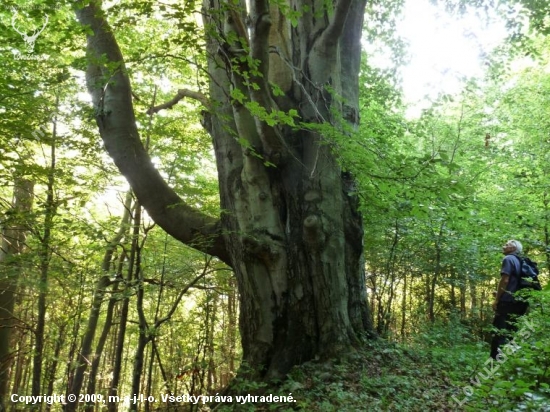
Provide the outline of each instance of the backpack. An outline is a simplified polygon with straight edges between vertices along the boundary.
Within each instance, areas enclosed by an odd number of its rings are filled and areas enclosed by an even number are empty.
[[[517,290],[526,289],[530,289],[538,291],[542,290],[542,288],[538,276],[539,271],[536,262],[531,261],[528,257],[522,257],[515,255],[514,256],[520,260],[520,269],[518,285]]]

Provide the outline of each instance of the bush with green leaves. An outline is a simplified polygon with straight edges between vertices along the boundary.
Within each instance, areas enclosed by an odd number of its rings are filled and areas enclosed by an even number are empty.
[[[448,318],[438,318],[433,322],[426,322],[419,325],[417,333],[412,338],[413,342],[422,347],[454,347],[458,344],[470,344],[475,338],[468,326],[460,317],[459,313],[452,311]]]
[[[469,378],[469,382],[465,382],[462,393],[456,397],[466,411],[550,411],[550,312],[548,308],[550,301],[550,289],[530,295],[530,312],[518,320],[518,329],[503,347],[501,353],[496,360],[486,359],[480,362]]]

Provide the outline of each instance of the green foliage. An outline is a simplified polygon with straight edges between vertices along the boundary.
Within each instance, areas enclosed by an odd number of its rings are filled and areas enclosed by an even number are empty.
[[[345,193],[359,197],[364,218],[367,279],[376,327],[380,334],[403,344],[372,343],[344,361],[312,362],[294,370],[285,382],[273,383],[273,387],[239,377],[231,386],[240,393],[269,391],[295,395],[296,405],[271,405],[265,409],[321,411],[345,410],[445,410],[457,407],[453,399],[483,367],[488,348],[479,339],[492,314],[487,309],[498,273],[500,243],[508,237],[520,238],[543,270],[543,281],[548,284],[549,182],[550,175],[549,116],[550,76],[542,64],[511,76],[494,63],[486,83],[470,81],[458,96],[443,96],[417,120],[405,119],[396,70],[375,70],[366,55],[360,72],[360,125],[356,131],[334,110],[325,124],[303,123],[296,108],[268,111],[234,88],[230,97],[243,105],[251,115],[270,126],[315,132],[338,154],[343,170],[353,178]],[[54,353],[55,340],[46,343],[48,365],[77,351],[107,244],[116,234],[123,206],[114,199],[127,188],[106,156],[89,120],[93,115],[81,95],[84,60],[81,50],[87,28],[77,27],[71,9],[52,1],[37,2],[32,9],[23,1],[8,1],[0,12],[3,60],[0,70],[0,208],[3,226],[10,223],[9,207],[14,174],[36,181],[36,206],[28,220],[32,223],[19,284],[24,301],[17,304],[31,326],[36,310],[33,302],[43,286],[37,279],[40,247],[47,208],[45,188],[52,159],[48,151],[53,139],[52,114],[58,123],[55,176],[55,215],[52,220],[48,335],[67,340],[60,355]],[[137,126],[157,167],[186,202],[216,217],[219,213],[218,190],[210,139],[199,123],[203,106],[185,98],[170,110],[150,116],[148,109],[171,99],[181,87],[205,92],[207,82],[203,34],[194,17],[202,5],[196,0],[171,4],[140,0],[107,3],[109,18],[125,56],[133,88]],[[230,378],[239,362],[237,325],[225,323],[230,311],[236,323],[235,283],[227,269],[217,264],[175,312],[173,321],[163,327],[146,325],[147,337],[154,340],[167,373],[154,377],[155,384],[176,390],[207,389],[207,374],[222,368]],[[203,257],[169,240],[145,218],[139,240],[141,281],[120,282],[128,266],[129,234],[116,243],[115,259],[108,270],[113,282],[100,315],[104,322],[107,300],[135,299],[139,286],[145,290],[144,314],[150,322],[167,315],[187,283],[203,270]],[[478,384],[466,405],[472,410],[534,410],[550,397],[547,292],[527,319],[537,326],[519,351],[502,363],[498,372]],[[401,1],[389,2],[369,1],[365,38],[386,41],[394,52],[394,63],[403,63],[403,43],[393,35]],[[35,59],[16,59],[26,53],[23,38],[11,28],[12,8],[20,10],[16,22],[29,32],[49,16],[48,27],[36,42]],[[548,32],[546,2],[522,2],[526,8],[509,16],[528,15],[540,33]],[[257,89],[258,61],[241,55],[232,61],[250,88]],[[540,62],[549,57],[547,39],[517,37]],[[131,307],[127,345],[133,350],[139,333],[137,308]],[[274,2],[296,28],[301,16],[311,9],[293,10],[285,1]],[[33,353],[30,331],[20,328],[18,354]],[[327,84],[323,92],[338,104],[346,104]],[[260,157],[246,136],[237,136],[243,147]],[[333,6],[327,1],[316,11],[321,16]],[[283,91],[272,83],[272,95],[282,97]]]
[[[491,293],[497,280],[500,261],[500,246],[505,239],[517,238],[523,241],[527,254],[539,263],[545,280],[548,263],[548,157],[548,132],[546,111],[548,107],[548,75],[545,64],[531,66],[522,72],[511,73],[495,82],[490,78],[484,83],[472,80],[465,84],[465,89],[457,96],[443,96],[417,120],[404,120],[392,102],[397,102],[379,80],[366,81],[369,87],[363,90],[362,127],[356,139],[343,143],[342,163],[355,175],[358,184],[354,191],[362,199],[367,235],[365,240],[369,288],[378,330],[386,336],[404,339],[419,331],[424,339],[435,341],[440,336],[441,328],[459,310],[463,325],[473,329],[460,329],[455,332],[483,334],[482,330],[490,321]],[[380,79],[365,70],[365,78]],[[424,327],[424,316],[431,322]],[[540,43],[541,51],[547,47]]]
[[[419,328],[413,336],[412,341],[422,347],[426,347],[435,346],[441,348],[452,348],[458,345],[466,345],[472,343],[475,339],[470,328],[461,321],[458,313],[452,312],[448,319],[437,319],[432,323],[427,323],[421,324]]]
[[[464,398],[466,411],[476,411],[481,409],[491,411],[515,409],[536,411],[541,410],[550,403],[550,347],[548,343],[548,337],[550,333],[550,315],[546,309],[550,303],[550,295],[548,291],[538,293],[531,298],[531,312],[518,321],[518,332],[513,335],[507,345],[503,347],[503,355],[494,362],[480,364],[478,369],[471,379],[473,391],[472,395]]]

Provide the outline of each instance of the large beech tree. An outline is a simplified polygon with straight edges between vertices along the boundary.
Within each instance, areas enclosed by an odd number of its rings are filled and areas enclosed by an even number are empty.
[[[251,367],[256,378],[282,377],[292,366],[317,357],[335,356],[351,350],[371,330],[365,286],[363,256],[363,228],[351,177],[340,168],[329,135],[350,133],[358,122],[358,76],[361,51],[360,41],[366,0],[305,1],[301,0],[270,2],[266,0],[234,1],[205,0],[202,7],[205,53],[208,59],[209,90],[205,95],[197,90],[180,90],[172,101],[154,108],[152,113],[174,104],[183,97],[197,98],[204,107],[203,125],[211,136],[216,157],[222,213],[217,220],[186,204],[166,182],[153,165],[140,139],[132,99],[131,83],[120,48],[100,1],[92,0],[76,10],[78,21],[87,28],[87,85],[92,96],[98,128],[107,150],[152,219],[170,234],[184,243],[219,258],[234,269],[240,294],[240,325],[244,362]]]

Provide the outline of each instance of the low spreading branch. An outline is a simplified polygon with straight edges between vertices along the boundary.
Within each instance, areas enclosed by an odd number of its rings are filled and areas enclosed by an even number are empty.
[[[222,233],[220,219],[214,218],[186,203],[168,184],[155,166],[140,139],[133,106],[130,81],[120,48],[101,8],[101,0],[95,0],[80,8],[76,8],[75,12],[81,25],[87,28],[87,45],[88,65],[86,77],[88,87],[95,110],[95,116],[101,137],[107,150],[118,168],[128,181],[141,205],[145,208],[152,219],[169,234],[183,243],[200,251],[215,256],[230,264],[229,256]]]

